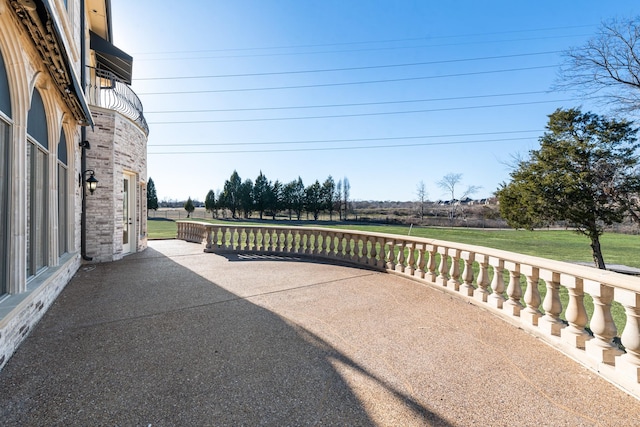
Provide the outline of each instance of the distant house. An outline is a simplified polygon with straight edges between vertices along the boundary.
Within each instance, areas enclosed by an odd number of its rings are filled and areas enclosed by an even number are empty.
[[[0,369],[84,261],[100,262],[116,260],[146,247],[146,148],[148,129],[139,99],[130,89],[132,58],[112,44],[110,0],[0,0]],[[97,188],[88,191],[87,185],[97,180]]]

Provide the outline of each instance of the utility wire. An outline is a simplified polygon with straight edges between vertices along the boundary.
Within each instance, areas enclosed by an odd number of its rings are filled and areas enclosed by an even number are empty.
[[[250,88],[228,89],[205,90],[183,91],[161,92],[152,92],[140,93],[137,95],[174,95],[195,94],[216,93],[237,92],[260,91],[291,89],[295,89],[344,86],[366,84],[372,84],[422,80],[453,77],[458,77],[474,75],[481,75],[520,71],[525,71],[557,67],[557,65],[544,65],[542,66],[526,67],[496,70],[462,73],[448,74],[436,76],[424,76],[403,78],[350,82],[331,83],[307,85],[285,86]]]
[[[562,38],[570,38],[590,36],[590,34],[580,34],[576,35],[552,36],[501,40],[487,41],[472,41],[453,43],[434,44],[410,46],[357,49],[337,50],[306,52],[282,53],[258,54],[236,55],[224,55],[212,56],[190,57],[160,58],[147,58],[137,59],[137,61],[175,61],[236,58],[265,57],[288,56],[327,54],[381,51],[407,49],[416,49],[442,47],[456,46],[478,44],[486,45],[492,43],[518,42],[551,39],[556,40]]]
[[[144,114],[189,113],[222,112],[262,111],[279,110],[289,110],[304,109],[325,108],[348,107],[362,106],[387,105],[413,103],[432,102],[447,101],[469,99],[477,99],[497,97],[545,94],[551,93],[549,91],[532,91],[528,92],[521,92],[497,94],[463,96],[457,97],[437,98],[394,101],[387,101],[360,103],[332,104],[298,106],[268,107],[246,108],[222,109],[181,110],[145,111]]]
[[[267,153],[323,151],[335,151],[389,148],[401,148],[427,146],[452,145],[465,144],[473,144],[489,142],[499,142],[523,140],[531,140],[531,138],[525,137],[519,138],[495,139],[484,140],[466,141],[437,142],[408,144],[381,145],[354,147],[336,147],[287,149],[255,150],[212,151],[199,151],[189,152],[183,151],[161,152],[149,152],[148,155],[159,155],[196,154],[200,155],[205,154],[244,154]]]
[[[221,123],[246,122],[275,121],[296,120],[321,119],[336,118],[359,117],[373,116],[394,115],[433,112],[451,111],[460,110],[503,107],[563,102],[572,101],[572,99],[562,99],[560,100],[536,101],[516,103],[497,104],[476,106],[454,107],[446,108],[426,109],[392,112],[360,113],[332,115],[293,117],[271,118],[243,119],[207,120],[178,121],[148,122],[151,125],[186,124]]]
[[[241,146],[264,145],[310,144],[321,143],[334,143],[353,142],[376,141],[402,140],[421,139],[446,138],[477,136],[510,134],[531,133],[539,133],[545,130],[527,130],[505,131],[491,132],[469,133],[456,134],[434,135],[401,136],[395,137],[362,138],[342,139],[305,140],[303,141],[273,141],[251,142],[237,142],[215,143],[190,143],[168,144],[148,144],[148,147],[176,147],[199,146]]]
[[[223,48],[219,49],[167,51],[161,52],[139,52],[133,54],[137,55],[153,55],[183,53],[196,53],[217,52],[263,50],[301,48],[308,48],[352,45],[382,43],[390,43],[410,41],[417,41],[433,39],[468,38],[473,38],[483,36],[487,36],[519,33],[548,31],[594,27],[594,25],[576,25],[572,26],[550,27],[547,28],[511,30],[506,31],[468,34],[439,36],[427,36],[412,38],[378,40],[332,43],[318,44],[296,45],[283,46],[261,47],[235,48]]]
[[[249,77],[279,75],[306,74],[315,73],[338,72],[364,70],[394,68],[428,65],[432,65],[452,63],[469,62],[487,60],[503,59],[554,54],[560,53],[563,51],[546,51],[544,52],[539,52],[518,54],[457,59],[434,61],[407,63],[380,65],[339,68],[274,72],[247,73],[235,74],[208,75],[196,76],[179,76],[135,78],[135,81],[172,80],[203,79],[242,77]]]

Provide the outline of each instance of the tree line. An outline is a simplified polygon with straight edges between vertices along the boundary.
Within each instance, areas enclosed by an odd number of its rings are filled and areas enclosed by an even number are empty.
[[[267,216],[273,219],[281,212],[285,212],[290,220],[294,218],[301,220],[303,213],[311,215],[315,221],[323,211],[328,213],[331,221],[336,213],[340,220],[347,220],[350,204],[350,183],[347,176],[337,182],[330,175],[322,184],[317,180],[306,187],[300,177],[288,183],[283,183],[279,180],[271,181],[260,171],[254,182],[250,179],[242,180],[235,169],[229,179],[225,181],[222,191],[215,192],[210,189],[205,198],[205,210],[211,213],[213,218],[217,218],[219,210],[224,209],[228,210],[233,218],[250,218],[254,213],[258,213],[260,220]]]

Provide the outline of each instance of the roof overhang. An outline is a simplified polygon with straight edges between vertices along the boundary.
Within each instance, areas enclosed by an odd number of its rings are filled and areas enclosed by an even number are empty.
[[[87,101],[84,94],[84,90],[72,65],[69,47],[63,33],[51,0],[17,0],[10,3],[32,40],[38,52],[44,63],[49,69],[49,73],[64,101],[80,124],[85,125],[93,125],[93,121]]]
[[[131,85],[132,81],[132,68],[133,58],[129,55],[115,46],[111,43],[92,31],[90,31],[90,48],[95,52],[96,60],[96,68],[109,71],[116,75],[124,84]]]

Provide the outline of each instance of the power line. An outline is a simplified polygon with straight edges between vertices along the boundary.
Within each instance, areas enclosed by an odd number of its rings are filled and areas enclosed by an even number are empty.
[[[539,133],[544,131],[537,128],[537,130],[525,130],[505,131],[489,132],[469,133],[455,134],[433,135],[402,136],[394,137],[362,138],[340,139],[307,140],[299,141],[272,141],[250,142],[203,143],[191,143],[169,144],[148,144],[148,147],[173,147],[202,146],[241,146],[264,145],[277,145],[300,144],[332,143],[375,141],[406,140],[417,139],[447,138],[476,136],[495,135],[531,133]]]
[[[325,69],[303,70],[293,71],[271,72],[231,74],[192,76],[147,77],[145,78],[135,78],[136,81],[174,80],[203,79],[223,78],[240,77],[249,77],[279,75],[306,74],[314,73],[335,72],[364,70],[394,68],[428,65],[479,61],[486,60],[502,59],[557,54],[563,51],[547,51],[543,52],[539,52],[518,54],[469,58],[446,60],[408,63],[353,67]]]
[[[533,29],[523,30],[525,29],[494,32],[454,35],[438,36],[427,36],[411,38],[363,41],[347,42],[316,44],[280,46],[264,47],[232,48],[211,49],[201,50],[190,50],[155,52],[138,52],[133,54],[138,55],[158,55],[163,54],[186,53],[226,52],[231,51],[266,50],[278,49],[307,48],[337,46],[365,44],[384,43],[391,43],[411,41],[416,41],[432,39],[469,38],[473,37],[521,33],[561,30],[581,28],[591,28],[595,25],[576,25],[574,26],[567,26]]]
[[[262,91],[292,89],[298,89],[309,88],[342,86],[366,84],[372,84],[422,80],[442,78],[467,76],[474,75],[483,75],[497,73],[534,70],[539,69],[554,68],[558,65],[545,65],[543,66],[526,67],[507,69],[462,73],[450,74],[435,76],[425,76],[390,79],[350,82],[331,83],[306,85],[267,87],[251,88],[229,89],[204,90],[186,91],[160,92],[153,92],[139,93],[139,95],[176,95],[193,94],[216,93],[235,92]]]
[[[298,106],[269,107],[247,108],[219,109],[185,110],[146,111],[145,110],[144,114],[189,113],[222,112],[262,111],[279,110],[289,110],[304,109],[325,108],[348,107],[361,106],[384,105],[429,102],[434,102],[458,100],[469,99],[477,99],[497,97],[512,96],[543,94],[547,94],[551,91],[531,91],[529,92],[522,92],[482,95],[475,95],[455,97],[422,99],[394,101],[387,101],[360,103],[332,104]]]
[[[137,61],[177,61],[194,60],[217,59],[241,58],[262,57],[290,56],[307,55],[346,53],[381,51],[407,49],[415,49],[456,46],[478,44],[502,43],[511,42],[519,42],[551,39],[556,40],[562,38],[570,38],[590,36],[590,34],[579,34],[577,35],[551,36],[526,38],[490,41],[470,41],[454,43],[433,44],[425,45],[408,46],[359,49],[320,51],[310,52],[281,53],[261,54],[235,55],[223,55],[213,56],[191,57],[159,58],[147,58],[137,59]]]
[[[314,148],[284,149],[260,150],[244,150],[222,151],[208,151],[188,152],[184,151],[162,152],[149,152],[148,155],[164,155],[168,154],[173,155],[196,154],[200,155],[205,154],[244,154],[267,153],[322,151],[336,151],[368,149],[393,148],[400,148],[426,146],[452,145],[465,144],[472,144],[490,142],[499,142],[523,140],[530,140],[532,138],[522,137],[520,138],[494,139],[485,140],[465,141],[437,142],[425,143],[405,144],[383,145],[355,147],[334,147],[330,148],[326,147]]]
[[[412,110],[407,111],[391,112],[361,113],[333,115],[293,117],[273,118],[241,119],[207,120],[180,121],[148,122],[149,125],[185,124],[220,123],[245,122],[274,121],[295,120],[322,119],[336,118],[359,117],[406,114],[449,111],[486,108],[507,107],[513,106],[530,105],[549,103],[555,103],[571,101],[573,99],[563,99],[559,100],[537,101],[487,105],[428,109]]]

